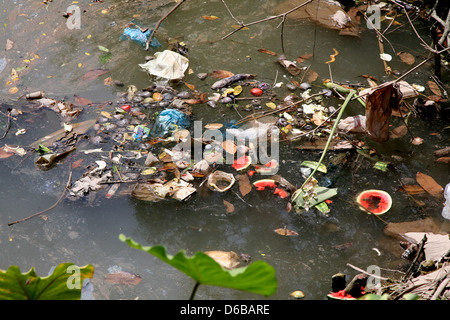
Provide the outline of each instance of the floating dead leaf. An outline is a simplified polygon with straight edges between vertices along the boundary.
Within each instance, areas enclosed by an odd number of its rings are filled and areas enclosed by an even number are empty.
[[[391,134],[391,138],[393,138],[394,139],[403,137],[408,131],[407,127],[406,125],[402,125],[392,130]]]
[[[251,192],[252,188],[252,184],[250,182],[249,177],[245,174],[241,174],[243,175],[237,175],[236,178],[237,182],[238,180],[239,188],[240,192],[242,196],[244,196]]]
[[[445,163],[450,163],[450,157],[439,157],[441,158],[437,158],[436,161],[436,162]]]
[[[277,53],[273,52],[273,51],[262,48],[258,49],[259,52],[268,54],[273,56],[277,56]]]
[[[14,42],[12,40],[8,39],[7,38],[5,49],[7,51],[13,48]]]
[[[313,82],[317,79],[319,75],[318,74],[318,73],[313,70],[310,70],[310,71],[308,75],[308,82],[312,83]]]
[[[216,20],[220,18],[218,17],[213,15],[207,16],[209,15],[203,15],[202,18],[206,20]]]
[[[97,78],[102,75],[106,74],[110,72],[108,69],[95,69],[87,72],[82,76],[82,80],[86,81],[93,80]]]
[[[92,103],[92,101],[86,98],[75,95],[74,96],[74,101],[77,105],[84,106],[91,105]]]
[[[402,51],[401,51],[397,53],[397,55],[402,61],[403,62],[409,65],[410,65],[414,64],[415,60],[414,56],[412,54]]]
[[[112,83],[112,78],[110,77],[108,77],[104,79],[104,83],[105,85],[110,86]]]
[[[0,159],[3,159],[8,158],[14,155],[15,153],[12,151],[10,147],[6,146],[0,148]]]
[[[313,54],[311,53],[306,53],[308,54],[304,54],[298,57],[296,61],[297,63],[298,64],[299,64],[307,60],[313,56]]]
[[[274,231],[279,234],[285,236],[298,236],[298,233],[292,230],[288,229],[285,227],[283,228],[275,229]]]
[[[190,84],[185,82],[185,84],[189,89],[193,91],[194,89],[195,91],[195,85]]]
[[[388,84],[373,91],[368,95],[366,105],[366,127],[371,139],[380,143],[389,140],[390,135],[389,126],[390,117],[393,109],[398,109],[402,98],[402,94],[397,84]]]
[[[228,252],[222,251],[207,251],[203,253],[205,253],[213,259],[223,267],[223,268],[228,269],[232,269],[238,267],[240,264],[240,259],[239,255],[232,251]]]
[[[436,95],[440,97],[442,97],[442,94],[440,90],[438,85],[433,81],[428,81],[428,86],[431,91]]]
[[[209,123],[211,124],[206,124],[204,127],[209,130],[217,130],[223,127],[223,124],[219,123]]]
[[[124,271],[120,271],[108,274],[105,276],[105,280],[110,283],[121,284],[135,285],[139,284],[142,280],[140,276],[130,272]]]
[[[318,126],[319,126],[325,121],[324,116],[322,111],[318,111],[320,112],[315,112],[312,117],[312,121]]]
[[[235,74],[229,71],[223,70],[215,70],[211,72],[210,76],[216,78],[222,79],[230,77],[234,75]]]
[[[414,185],[406,184],[408,185],[403,185],[398,188],[397,191],[404,192],[405,192],[412,195],[416,194],[420,194],[425,193],[425,190],[419,185]]]
[[[84,160],[85,159],[80,159],[75,161],[74,161],[72,165],[72,169],[78,168]]]
[[[225,200],[223,200],[223,204],[225,205],[227,213],[231,213],[234,212],[235,208],[233,204]]]
[[[416,176],[416,180],[421,187],[430,194],[436,197],[440,197],[441,196],[443,191],[443,187],[436,182],[432,177],[420,172],[417,172]]]
[[[8,90],[9,94],[16,94],[18,92],[18,88],[17,87],[13,87]]]

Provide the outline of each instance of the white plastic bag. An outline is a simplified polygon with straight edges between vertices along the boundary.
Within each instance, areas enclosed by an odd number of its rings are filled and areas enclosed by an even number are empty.
[[[189,65],[189,60],[185,57],[173,51],[167,50],[162,51],[164,52],[159,52],[155,53],[155,59],[151,60],[144,64],[139,64],[140,67],[146,70],[149,74],[169,80],[179,80],[184,77],[184,73],[187,69]]]

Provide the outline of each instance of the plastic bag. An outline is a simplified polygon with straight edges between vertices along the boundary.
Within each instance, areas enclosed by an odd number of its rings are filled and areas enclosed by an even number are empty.
[[[151,131],[153,136],[161,137],[171,132],[174,132],[180,129],[186,128],[190,125],[190,121],[188,116],[182,112],[178,110],[172,109],[164,109],[157,117],[155,123]]]
[[[155,59],[151,60],[144,64],[139,64],[139,66],[145,70],[150,74],[159,77],[169,80],[178,80],[184,78],[184,73],[187,69],[189,65],[189,60],[185,57],[173,51],[167,50],[162,51],[164,52],[159,52],[155,53]]]
[[[121,39],[128,39],[133,41],[139,44],[144,47],[146,47],[146,44],[151,35],[152,31],[151,29],[148,29],[144,32],[137,28],[126,27],[128,28],[125,28],[121,37]],[[159,47],[161,47],[161,45],[157,39],[153,38],[149,45],[154,48]]]

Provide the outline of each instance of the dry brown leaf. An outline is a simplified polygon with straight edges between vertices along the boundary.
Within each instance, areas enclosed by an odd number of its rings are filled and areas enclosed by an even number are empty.
[[[195,85],[190,84],[185,82],[185,84],[189,89],[193,91],[194,89],[195,91]]]
[[[237,174],[236,179],[238,182],[240,191],[242,196],[244,196],[251,192],[252,188],[252,184],[251,184],[248,176],[246,175],[248,174],[241,174],[243,175],[238,175]]]
[[[109,73],[109,70],[105,69],[95,69],[87,72],[83,75],[81,79],[85,81],[92,80],[96,79],[97,78],[102,75]]]
[[[399,89],[398,85],[394,84],[387,84],[375,90],[368,95],[366,103],[366,109],[365,113],[366,117],[366,125],[367,131],[371,139],[380,143],[388,141],[390,136],[389,125],[390,117],[393,109],[398,109],[400,102],[402,98],[402,94]]]
[[[408,131],[407,127],[406,125],[402,125],[392,130],[391,134],[391,138],[393,138],[394,139],[403,137]]]
[[[399,187],[397,191],[404,192],[405,192],[412,195],[415,194],[420,194],[425,193],[425,191],[421,186],[417,185],[401,185],[403,186]]]
[[[437,159],[436,158],[436,162],[446,163],[450,163],[450,157],[441,157]]]
[[[240,264],[240,259],[239,255],[232,251],[227,252],[218,250],[216,251],[205,251],[204,253],[211,257],[213,259],[218,263],[224,268],[229,270],[238,267]]]
[[[318,73],[313,70],[310,70],[310,71],[308,75],[308,82],[312,83],[313,82],[317,79],[319,75],[318,74]]]
[[[215,70],[211,72],[210,76],[216,78],[222,79],[230,77],[234,75],[235,74],[229,71],[223,70]]]
[[[8,92],[10,93],[8,94],[14,94],[18,92],[18,88],[17,87],[13,87],[11,88],[10,88]]]
[[[74,100],[75,104],[82,106],[92,105],[92,101],[86,98],[75,95],[74,96]]]
[[[299,64],[307,60],[313,56],[313,54],[311,53],[306,53],[308,54],[304,54],[300,56],[296,59],[297,64]]]
[[[407,64],[410,65],[414,64],[415,60],[414,56],[412,54],[405,52],[401,51],[397,53],[397,55],[402,61]]]
[[[219,19],[219,17],[212,15],[211,16],[203,15],[202,18],[206,20],[215,20]]]
[[[235,208],[233,204],[225,200],[223,200],[223,204],[225,205],[227,212],[227,213],[231,213],[234,212]]]
[[[424,189],[430,194],[436,197],[437,197],[441,196],[443,191],[443,187],[436,182],[433,178],[423,173],[419,172],[417,172],[416,176],[416,180],[420,186]]]
[[[285,236],[298,236],[298,233],[292,230],[288,229],[286,227],[284,228],[275,229],[274,231],[279,234]]]
[[[273,52],[273,51],[262,48],[258,49],[259,52],[268,54],[273,56],[277,56],[277,53]]]
[[[0,159],[3,159],[8,158],[14,155],[16,153],[12,152],[7,152],[8,148],[7,147],[5,151],[5,147],[1,147],[0,150]]]
[[[110,86],[112,83],[112,78],[110,77],[108,77],[104,79],[104,83],[105,85]]]
[[[74,169],[80,166],[81,164],[84,160],[85,159],[78,159],[80,160],[75,160],[77,161],[73,162],[72,167],[72,169]]]
[[[432,81],[428,81],[428,86],[431,91],[436,95],[439,97],[442,97],[442,94],[440,90],[438,85],[434,82]]]
[[[219,123],[210,123],[204,126],[206,129],[213,130],[217,130],[223,127],[223,124]]]
[[[14,42],[12,40],[8,39],[7,38],[5,49],[7,51],[13,48]]]
[[[110,283],[122,284],[135,285],[139,284],[142,280],[142,278],[138,275],[125,271],[121,271],[117,272],[111,273],[105,276],[105,280]]]

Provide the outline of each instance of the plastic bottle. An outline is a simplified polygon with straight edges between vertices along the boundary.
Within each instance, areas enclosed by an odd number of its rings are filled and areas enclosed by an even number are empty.
[[[450,221],[450,183],[448,183],[445,188],[444,191],[444,196],[446,200],[444,207],[442,211],[442,215],[445,219],[449,219]]]

